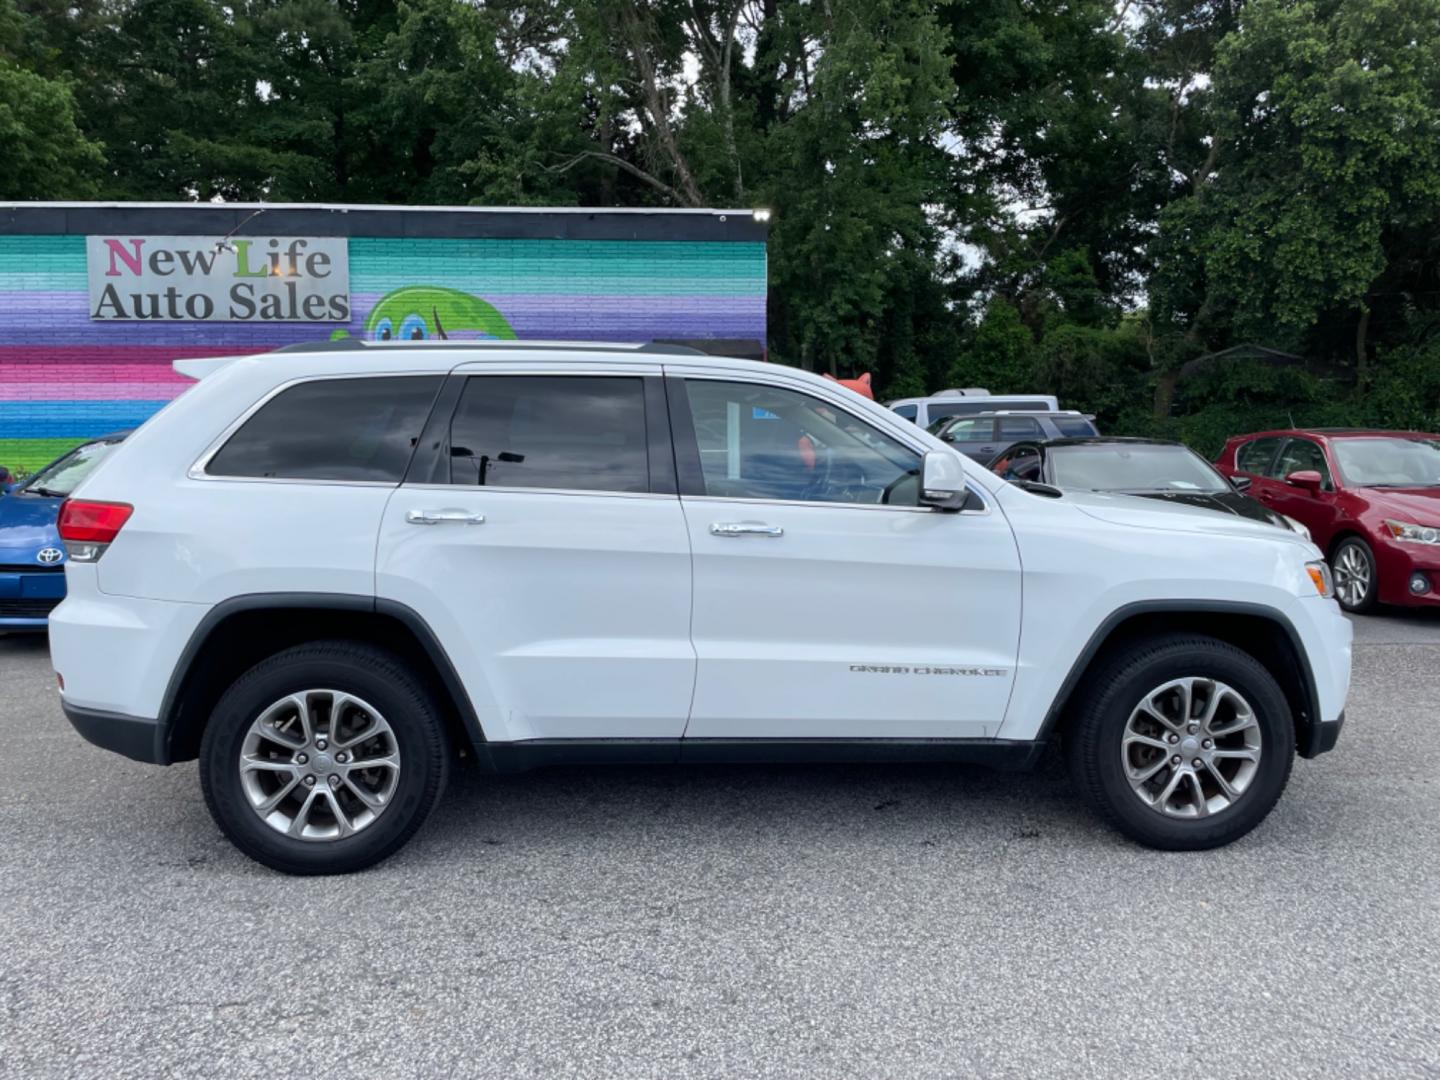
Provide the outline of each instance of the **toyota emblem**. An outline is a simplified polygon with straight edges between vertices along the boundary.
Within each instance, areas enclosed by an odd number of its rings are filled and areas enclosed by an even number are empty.
[[[47,547],[40,550],[36,556],[37,562],[46,565],[52,565],[60,562],[65,555],[61,549],[54,547]]]

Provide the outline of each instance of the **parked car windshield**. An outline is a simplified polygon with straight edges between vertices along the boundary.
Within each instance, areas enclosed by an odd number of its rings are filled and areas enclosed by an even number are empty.
[[[34,474],[20,490],[27,493],[55,497],[67,497],[94,468],[105,457],[120,443],[118,439],[84,444]]]
[[[1062,488],[1104,491],[1161,491],[1219,493],[1230,490],[1230,486],[1216,470],[1194,452],[1183,446],[1101,443],[1097,444],[1051,447],[1049,452],[1054,483]]]
[[[1394,437],[1337,438],[1332,444],[1338,463],[1347,483],[1359,487],[1440,487],[1440,443],[1435,440],[1410,439]]]

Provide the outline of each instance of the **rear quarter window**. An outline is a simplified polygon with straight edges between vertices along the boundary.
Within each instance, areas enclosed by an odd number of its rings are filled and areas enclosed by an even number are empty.
[[[1097,435],[1098,431],[1091,422],[1083,418],[1058,417],[1053,420],[1054,426],[1062,437],[1088,437]]]
[[[205,472],[211,476],[278,479],[396,482],[402,479],[443,377],[437,375],[338,378],[305,382],[283,390],[249,417],[207,464]]]

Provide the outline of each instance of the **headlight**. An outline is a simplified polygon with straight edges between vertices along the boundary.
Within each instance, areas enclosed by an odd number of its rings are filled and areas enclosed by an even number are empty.
[[[1281,515],[1292,530],[1303,537],[1307,540],[1311,540],[1311,534],[1307,527],[1297,520],[1283,514]]]
[[[1324,598],[1333,598],[1335,594],[1330,568],[1323,559],[1306,563],[1306,569],[1311,581],[1319,595]]]
[[[1386,519],[1384,523],[1386,529],[1396,541],[1434,545],[1440,543],[1440,530],[1438,528]]]

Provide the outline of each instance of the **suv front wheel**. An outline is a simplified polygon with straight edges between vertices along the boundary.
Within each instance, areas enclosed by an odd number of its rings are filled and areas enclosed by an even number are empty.
[[[393,654],[356,642],[331,641],[300,645],[267,658],[236,681],[221,698],[207,726],[200,750],[200,777],[207,804],[220,829],[247,855],[272,868],[299,875],[357,871],[380,861],[403,845],[425,820],[442,792],[449,763],[443,726],[431,696]]]
[[[1248,653],[1218,640],[1199,636],[1167,635],[1132,645],[1111,656],[1088,683],[1064,739],[1072,777],[1079,791],[1124,833],[1149,846],[1170,850],[1195,850],[1222,846],[1248,833],[1268,815],[1287,783],[1296,749],[1293,719],[1285,695],[1269,672]]]

